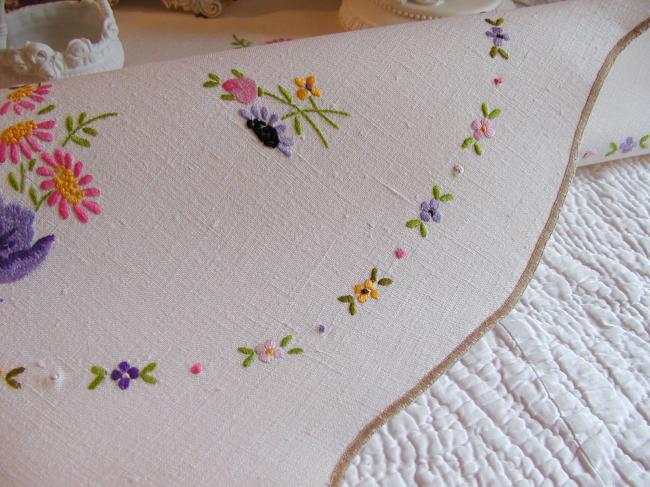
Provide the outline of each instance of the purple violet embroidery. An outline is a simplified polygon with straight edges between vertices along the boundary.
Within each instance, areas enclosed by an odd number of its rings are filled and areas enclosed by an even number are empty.
[[[270,114],[268,108],[264,106],[260,109],[255,105],[251,105],[250,111],[243,109],[239,110],[240,116],[247,120],[246,126],[254,132],[257,137],[266,147],[273,148],[278,148],[285,156],[290,157],[292,154],[291,147],[293,144],[293,140],[290,136],[283,135],[286,131],[286,124],[277,124],[279,118],[277,114]]]
[[[622,153],[627,153],[631,151],[635,148],[637,144],[636,143],[632,137],[627,137],[625,141],[624,142],[620,144],[619,149],[620,149]]]
[[[120,389],[124,390],[129,389],[130,381],[137,379],[140,375],[140,370],[136,367],[131,367],[127,361],[124,361],[119,364],[117,368],[113,370],[111,374],[111,380],[116,381]]]
[[[499,47],[503,46],[504,41],[509,41],[510,39],[509,35],[503,31],[502,27],[498,27],[494,26],[490,31],[486,31],[486,35],[492,39],[494,46]]]
[[[432,221],[437,223],[441,221],[441,213],[438,211],[440,203],[437,199],[433,199],[429,201],[425,201],[421,203],[421,211],[420,216],[422,221],[427,222]]]
[[[437,223],[441,221],[442,216],[440,212],[440,203],[450,201],[455,197],[450,193],[443,194],[440,186],[435,185],[432,190],[434,198],[429,201],[422,202],[420,206],[420,219],[413,219],[406,222],[406,228],[419,228],[422,238],[426,238],[428,234],[426,223],[431,221]]]
[[[32,245],[31,243],[34,236],[33,224],[35,216],[34,212],[15,203],[4,205],[0,195],[0,283],[10,283],[20,280],[28,275],[44,262],[48,255],[52,244],[56,238],[52,235],[45,236]]]

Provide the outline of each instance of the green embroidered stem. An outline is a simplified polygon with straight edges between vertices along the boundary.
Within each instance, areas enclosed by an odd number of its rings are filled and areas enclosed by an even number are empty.
[[[283,104],[292,107],[296,111],[310,124],[321,140],[325,147],[329,147],[328,142],[326,138],[320,129],[313,120],[304,110],[294,103],[292,97],[285,88],[280,85],[277,87],[283,95],[284,99],[269,91],[262,89],[263,95],[269,96],[274,99]]]
[[[25,367],[18,367],[11,370],[7,373],[5,377],[5,381],[8,385],[14,389],[22,389],[22,384],[15,379],[15,377],[25,372]]]
[[[617,144],[613,142],[611,142],[610,145],[611,150],[607,153],[606,152],[606,156],[610,156],[614,154],[618,151],[619,148]]]
[[[352,115],[348,112],[332,109],[319,108],[318,110],[308,108],[304,109],[300,112],[294,111],[288,113],[281,117],[281,121],[297,115],[301,113],[323,113],[340,115],[345,116],[350,116]]]
[[[89,126],[92,122],[119,115],[115,112],[110,112],[104,113],[90,119],[86,120],[87,114],[83,111],[77,119],[77,123],[76,127],[74,118],[70,115],[66,118],[66,128],[68,133],[62,144],[63,147],[70,141],[75,143],[84,147],[91,147],[91,143],[88,139],[77,135],[78,131],[81,130],[85,133],[92,136],[96,136],[98,133],[95,129]]]
[[[313,108],[315,112],[319,114],[322,118],[332,126],[337,129],[339,129],[339,126],[333,121],[323,113],[314,100],[314,98],[310,96],[309,101]]]
[[[157,379],[149,374],[154,371],[157,366],[157,362],[151,362],[144,367],[141,372],[140,376],[145,383],[152,384],[157,384]]]
[[[95,376],[92,382],[86,387],[90,390],[94,390],[103,383],[108,373],[106,369],[98,366],[93,366],[90,370]]]
[[[29,189],[28,193],[31,201],[34,206],[35,211],[38,212],[43,202],[49,198],[55,191],[54,189],[44,194],[39,200],[36,188],[33,186]]]

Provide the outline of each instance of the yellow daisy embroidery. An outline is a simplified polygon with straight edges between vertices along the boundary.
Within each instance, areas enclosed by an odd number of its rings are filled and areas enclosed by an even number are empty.
[[[371,297],[374,299],[378,299],[380,295],[376,287],[376,283],[369,279],[362,284],[358,284],[354,286],[354,291],[357,297],[357,299],[360,303],[364,303]]]
[[[315,76],[311,75],[305,79],[298,77],[294,79],[295,84],[299,88],[296,92],[296,94],[300,100],[305,100],[310,94],[316,97],[320,97],[321,93],[319,89],[316,85],[317,80]]]
[[[392,280],[385,277],[378,279],[378,268],[373,268],[371,272],[370,278],[364,281],[363,284],[356,284],[353,289],[354,291],[354,295],[350,294],[337,297],[340,302],[348,304],[349,313],[355,316],[357,309],[357,301],[361,304],[366,303],[371,298],[375,300],[378,300],[380,296],[377,286],[388,286],[392,284]]]

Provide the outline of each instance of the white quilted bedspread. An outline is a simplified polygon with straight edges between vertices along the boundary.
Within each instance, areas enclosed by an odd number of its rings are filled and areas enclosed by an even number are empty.
[[[345,487],[395,486],[620,485],[650,486],[650,336],[650,157],[626,160],[580,169],[568,194],[566,204],[534,278],[514,311],[493,329],[412,405],[392,419],[371,438],[347,471]]]

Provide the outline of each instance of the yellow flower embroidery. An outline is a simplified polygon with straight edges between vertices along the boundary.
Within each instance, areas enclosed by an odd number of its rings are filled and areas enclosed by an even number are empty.
[[[371,296],[374,299],[378,299],[380,295],[378,290],[376,288],[376,282],[369,279],[362,284],[358,284],[354,286],[354,291],[357,296],[357,300],[361,303],[365,303]]]
[[[296,91],[296,94],[300,100],[305,100],[310,94],[314,96],[319,97],[321,94],[320,90],[315,86],[317,81],[315,76],[311,75],[304,79],[297,76],[294,80],[295,84],[300,88]]]

